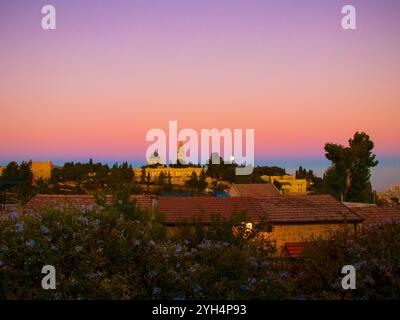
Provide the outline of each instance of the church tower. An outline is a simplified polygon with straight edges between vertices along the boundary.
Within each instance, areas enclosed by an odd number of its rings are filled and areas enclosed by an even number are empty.
[[[177,160],[180,164],[184,164],[185,162],[185,158],[184,145],[184,141],[178,141],[177,158]]]

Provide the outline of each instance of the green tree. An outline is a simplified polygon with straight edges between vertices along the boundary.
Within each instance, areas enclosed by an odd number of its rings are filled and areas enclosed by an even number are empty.
[[[208,184],[206,180],[206,173],[204,169],[202,169],[202,170],[199,177],[198,182],[198,187],[199,191],[202,191],[206,189],[208,185]]]
[[[306,179],[307,175],[307,171],[308,170],[304,169],[301,165],[298,170],[297,169],[295,175],[296,179]]]
[[[162,171],[161,171],[158,177],[158,184],[161,188],[165,186],[167,177],[166,174]]]
[[[11,189],[11,192],[14,192],[17,196],[19,200],[23,203],[27,202],[33,194],[33,177],[31,169],[32,161],[27,162],[23,161],[20,166],[15,162],[10,162],[7,166],[3,172],[2,180],[7,181],[12,183],[16,183],[16,186]]]
[[[167,177],[167,183],[164,188],[164,191],[167,192],[172,192],[173,190],[172,177],[170,172],[168,172]]]
[[[140,181],[141,184],[145,184],[146,182],[146,169],[143,167],[142,166]]]
[[[18,179],[16,179],[19,175],[19,165],[15,162],[14,161],[9,163],[8,164],[4,170],[2,175],[2,179],[5,180],[10,181],[14,181]]]
[[[315,177],[313,170],[308,170],[300,166],[298,170],[297,169],[295,175],[296,179],[306,179],[310,181],[312,181]]]
[[[192,172],[192,173],[188,181],[186,181],[186,185],[189,189],[193,191],[198,189],[199,184],[198,181],[198,177],[196,173],[197,172]]]
[[[147,188],[147,193],[149,193],[150,186],[151,182],[151,177],[150,172],[147,172],[146,180]]]
[[[372,189],[370,181],[371,174],[370,168],[375,167],[378,163],[372,151],[374,147],[374,143],[366,133],[362,132],[356,132],[353,138],[349,139],[349,146],[347,147],[341,145],[329,143],[325,144],[326,158],[332,161],[331,167],[325,172],[324,181],[326,186],[331,193],[338,197],[343,196],[344,201],[356,201],[367,202],[371,201],[372,195]]]

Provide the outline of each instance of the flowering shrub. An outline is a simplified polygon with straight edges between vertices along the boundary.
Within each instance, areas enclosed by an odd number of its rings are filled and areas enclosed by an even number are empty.
[[[310,239],[303,254],[308,257],[304,266],[304,270],[296,276],[296,287],[302,287],[305,297],[317,299],[399,299],[400,295],[400,224],[394,223],[365,227],[354,235],[352,230],[344,229],[338,230],[324,237]],[[344,265],[353,265],[356,270],[356,290],[343,291],[341,283],[342,277],[341,270]]]
[[[115,207],[109,207],[98,212],[61,211],[50,209],[39,214],[20,215],[12,213],[0,220],[0,299],[284,299],[399,298],[400,226],[395,223],[364,230],[355,236],[346,231],[338,231],[323,239],[313,239],[307,244],[303,259],[286,259],[274,257],[272,252],[252,241],[237,242],[218,238],[197,240],[181,238],[167,239],[161,217],[145,212],[128,213]],[[357,269],[357,290],[344,291],[341,287],[341,267],[346,264],[353,264]],[[55,290],[44,290],[41,286],[42,277],[41,270],[44,265],[53,265],[56,270],[57,285]]]
[[[139,220],[134,220],[112,208],[99,212],[89,212],[48,210],[39,214],[23,215],[11,214],[0,222],[0,299],[155,299],[166,298],[198,299],[249,298],[284,298],[283,284],[279,273],[273,273],[268,269],[265,254],[252,244],[237,246],[228,242],[204,240],[196,245],[189,240],[167,240],[164,233],[160,231],[163,227],[159,221],[143,213]],[[56,268],[57,290],[42,290],[41,285],[41,268],[45,265],[51,265]]]

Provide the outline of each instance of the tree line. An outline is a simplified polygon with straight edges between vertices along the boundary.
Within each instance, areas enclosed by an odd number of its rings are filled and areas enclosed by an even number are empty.
[[[133,193],[150,192],[150,185],[157,185],[157,189],[152,188],[152,192],[161,193],[171,192],[175,190],[181,191],[202,192],[209,187],[214,193],[223,192],[227,187],[227,183],[267,183],[260,177],[264,175],[271,176],[281,176],[286,174],[286,169],[275,166],[256,166],[250,176],[235,176],[235,170],[239,165],[235,163],[226,163],[220,156],[220,164],[213,164],[210,160],[205,171],[204,167],[199,176],[194,172],[183,186],[178,187],[173,185],[171,176],[167,169],[159,175],[157,181],[153,181],[143,166],[139,184],[135,183],[133,169],[126,161],[121,164],[116,163],[111,167],[100,162],[94,163],[91,158],[88,163],[72,162],[67,162],[61,167],[54,167],[50,180],[46,181],[40,179],[34,182],[31,168],[32,162],[26,161],[19,164],[11,161],[4,170],[0,180],[3,184],[7,181],[15,184],[8,190],[15,194],[18,199],[24,202],[36,193],[59,193],[82,194],[91,193],[101,190],[105,192],[111,192],[123,188],[127,188]],[[324,148],[326,158],[332,162],[322,177],[317,177],[312,170],[308,170],[300,166],[296,173],[296,179],[308,179],[310,193],[328,193],[345,201],[371,202],[374,194],[370,180],[371,176],[371,169],[377,165],[376,155],[372,153],[375,145],[366,132],[356,132],[353,137],[349,139],[348,146],[332,143],[326,143]],[[207,178],[211,178],[211,186],[207,182]]]

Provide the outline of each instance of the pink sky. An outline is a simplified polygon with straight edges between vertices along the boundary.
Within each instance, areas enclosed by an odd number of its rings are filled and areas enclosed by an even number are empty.
[[[103,3],[99,1],[51,1],[57,10],[57,31],[42,31],[40,25],[42,1],[1,1],[0,8],[1,71],[0,84],[0,163],[31,158],[35,160],[53,159],[61,161],[89,159],[143,161],[147,145],[145,135],[150,128],[167,128],[169,120],[177,120],[180,128],[255,128],[256,162],[262,163],[274,160],[324,159],[323,147],[326,142],[346,143],[356,130],[367,132],[375,142],[377,157],[400,159],[399,101],[400,51],[400,5],[398,1],[353,1],[358,13],[358,30],[345,32],[340,25],[342,1],[305,1],[301,4],[297,1],[192,1],[153,1],[119,1]],[[400,179],[400,165],[392,172]]]

